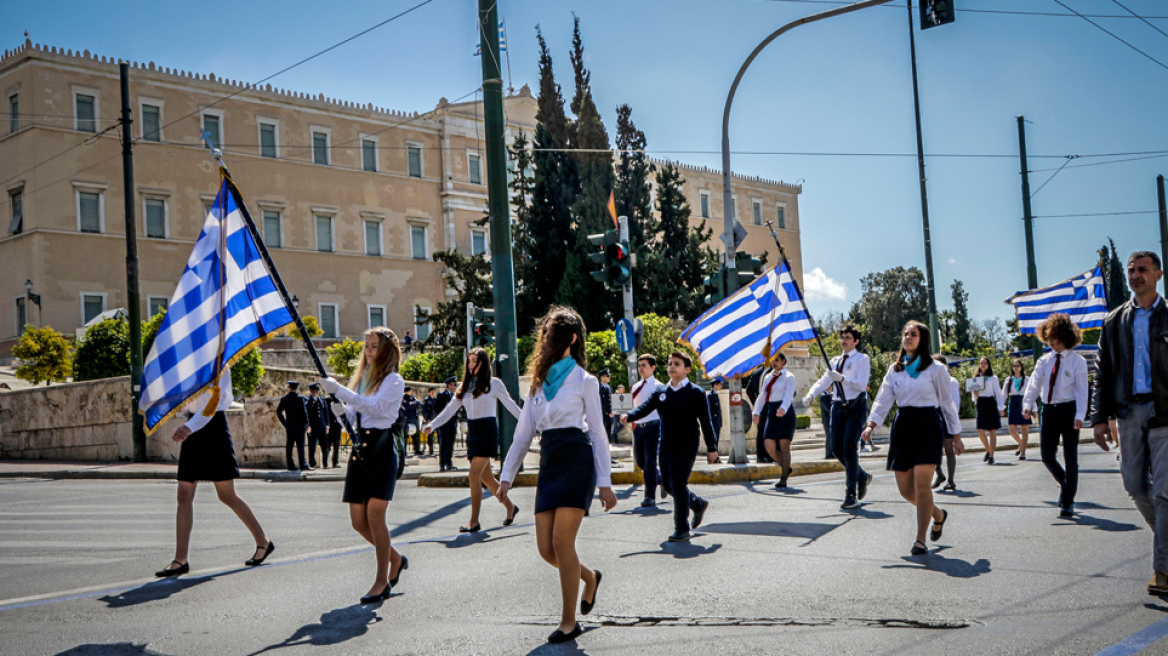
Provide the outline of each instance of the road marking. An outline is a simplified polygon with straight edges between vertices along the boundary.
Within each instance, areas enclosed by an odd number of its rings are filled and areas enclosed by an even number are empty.
[[[1154,644],[1168,636],[1168,617],[1158,621],[1118,643],[1096,653],[1095,656],[1128,656],[1133,655]]]

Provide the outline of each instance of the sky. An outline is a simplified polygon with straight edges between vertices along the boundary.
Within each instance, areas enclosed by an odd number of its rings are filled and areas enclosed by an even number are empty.
[[[963,280],[973,319],[1014,316],[1004,299],[1027,286],[1016,116],[1025,115],[1039,286],[1051,285],[1090,269],[1109,237],[1122,255],[1144,249],[1159,252],[1156,175],[1168,172],[1168,135],[1163,122],[1168,94],[1168,4],[1160,0],[1060,0],[1068,7],[1090,18],[1112,36],[1052,0],[958,0],[955,23],[915,33],[937,302],[941,310],[952,308],[951,283]],[[904,0],[796,28],[775,41],[757,57],[739,86],[730,121],[734,171],[803,185],[799,205],[808,303],[813,314],[844,312],[860,297],[862,276],[897,266],[925,268],[913,111],[907,17]],[[579,16],[594,96],[611,136],[615,128],[615,107],[628,103],[654,157],[720,168],[722,109],[736,71],[759,41],[790,21],[834,6],[811,0],[593,0],[589,2],[499,0],[500,17],[506,22],[509,54],[504,72],[513,86],[538,88],[536,25],[545,35],[565,97],[572,97],[570,49],[573,15]],[[28,29],[34,42],[255,82],[418,4],[424,0],[350,0],[325,6],[308,1],[180,3],[58,1],[7,6],[0,49],[17,47]],[[274,86],[407,111],[428,112],[442,96],[452,100],[473,93],[481,83],[475,1],[432,0],[421,7],[270,81]]]

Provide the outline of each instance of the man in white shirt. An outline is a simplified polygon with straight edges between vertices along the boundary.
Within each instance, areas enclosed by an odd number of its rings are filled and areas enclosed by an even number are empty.
[[[864,498],[873,477],[859,466],[859,444],[867,416],[867,390],[871,366],[869,356],[857,350],[863,336],[853,325],[845,325],[839,333],[843,354],[832,359],[829,370],[814,384],[803,399],[803,404],[809,406],[815,397],[829,388],[833,398],[830,421],[831,452],[846,468],[846,496],[841,508],[846,509],[858,507],[858,501]]]
[[[653,411],[635,423],[634,432],[634,456],[637,466],[643,470],[645,486],[645,496],[640,507],[648,508],[656,505],[655,499],[660,477],[658,466],[658,454],[660,435],[660,424],[658,412]],[[639,407],[657,392],[664,391],[665,386],[654,378],[656,359],[652,354],[643,354],[638,359],[638,373],[641,380],[633,386],[634,407]]]

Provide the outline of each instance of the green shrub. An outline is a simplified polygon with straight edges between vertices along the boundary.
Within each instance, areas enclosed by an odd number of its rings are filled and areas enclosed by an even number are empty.
[[[73,356],[74,381],[84,381],[130,375],[130,363],[129,326],[126,321],[116,318],[109,318],[88,327]]]
[[[261,350],[257,345],[249,352],[235,363],[231,370],[233,392],[235,397],[248,397],[255,393],[264,375]]]
[[[15,373],[17,377],[34,385],[44,382],[48,385],[52,382],[64,382],[72,373],[71,345],[65,336],[48,326],[41,328],[26,324],[24,331],[12,351],[14,357],[25,362],[17,368]]]
[[[149,319],[142,322],[141,333],[143,362],[148,357],[163,320],[166,315],[166,310],[162,310]]]
[[[323,334],[323,329],[320,328],[317,319],[311,315],[302,315],[301,318],[310,337],[317,337]],[[289,330],[288,334],[295,339],[301,341],[304,339],[298,329],[294,328]]]
[[[412,355],[402,363],[399,372],[406,381],[419,382],[440,383],[450,376],[460,376],[463,365],[464,356],[462,351],[457,348],[439,352],[423,352]]]
[[[340,377],[347,378],[351,377],[355,369],[358,359],[361,355],[364,343],[346,338],[341,342],[332,345],[326,348],[328,366]]]
[[[797,415],[796,428],[801,430],[802,429],[806,429],[810,427],[811,417],[807,415]]]

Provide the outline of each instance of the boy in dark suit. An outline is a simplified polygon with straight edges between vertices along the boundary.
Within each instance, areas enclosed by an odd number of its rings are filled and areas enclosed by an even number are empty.
[[[709,405],[703,391],[688,380],[692,367],[692,360],[686,353],[675,352],[670,355],[667,368],[670,384],[665,386],[620,420],[624,423],[635,421],[656,411],[661,419],[659,455],[662,484],[675,501],[674,510],[675,531],[668,539],[671,543],[690,540],[690,528],[698,528],[710,503],[688,490],[688,480],[693,468],[699,445],[699,432],[704,439],[708,450],[707,459],[712,465],[717,458],[717,442],[710,419]],[[688,518],[693,512],[692,524]]]

